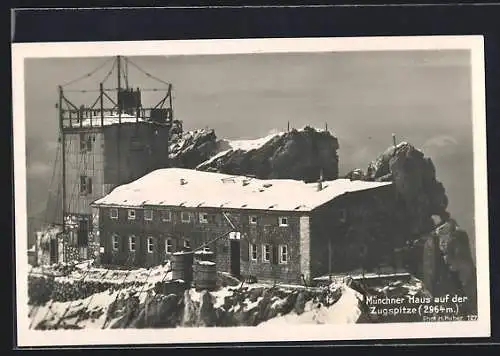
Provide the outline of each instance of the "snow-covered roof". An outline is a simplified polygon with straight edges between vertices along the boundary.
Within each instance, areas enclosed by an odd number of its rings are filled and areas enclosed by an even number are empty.
[[[142,207],[151,206],[170,206],[194,208],[201,207],[236,209],[288,211],[309,211],[345,193],[371,189],[391,184],[391,182],[376,182],[354,181],[347,179],[340,179],[323,182],[323,190],[317,191],[317,183],[306,183],[302,181],[287,179],[276,179],[266,180],[179,168],[167,168],[154,171],[130,183],[118,187],[102,198],[95,201],[94,206]]]

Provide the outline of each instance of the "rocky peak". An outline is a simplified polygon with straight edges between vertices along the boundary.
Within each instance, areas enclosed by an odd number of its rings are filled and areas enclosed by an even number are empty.
[[[317,130],[309,126],[299,130],[293,129],[287,132],[281,132],[269,135],[265,137],[251,140],[235,140],[217,139],[214,130],[205,129],[192,131],[173,137],[170,147],[171,166],[240,175],[248,175],[264,179],[293,179],[311,181],[317,180],[322,170],[324,179],[338,179],[338,158],[337,151],[339,147],[338,140],[330,132]]]
[[[448,200],[444,187],[441,182],[437,181],[435,167],[431,159],[425,156],[423,152],[407,142],[402,142],[387,149],[368,165],[366,172],[360,169],[353,170],[347,174],[347,178],[372,181],[393,181],[398,195],[402,214],[400,218],[404,220],[404,224],[409,224],[409,233],[415,236],[431,231],[436,225],[435,218],[439,222],[447,221],[449,217],[447,210]]]
[[[431,287],[434,283],[439,287],[432,292],[439,295],[449,293],[460,293],[467,296],[471,301],[470,306],[474,306],[476,285],[476,275],[474,263],[471,255],[468,235],[450,215],[447,209],[448,201],[443,184],[436,179],[436,169],[431,159],[425,156],[423,152],[406,141],[387,149],[368,165],[366,172],[360,169],[353,170],[347,174],[348,178],[353,179],[375,181],[393,181],[397,194],[398,208],[393,219],[393,223],[399,235],[404,237],[409,245],[413,246],[411,240],[416,239],[425,245],[423,254],[416,246],[411,247],[416,255],[417,265],[417,270],[424,269],[424,281]],[[427,258],[431,263],[425,262],[430,250],[435,257]],[[432,252],[435,239],[437,243],[437,251]]]

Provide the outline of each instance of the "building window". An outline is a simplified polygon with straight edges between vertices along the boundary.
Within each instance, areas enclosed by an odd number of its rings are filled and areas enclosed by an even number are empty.
[[[166,222],[167,221],[171,221],[171,211],[169,210],[163,210],[161,213],[161,217],[162,221]]]
[[[262,256],[263,262],[270,262],[271,256],[271,246],[268,244],[264,244],[262,247]]]
[[[165,242],[165,250],[166,254],[174,253],[173,252],[173,247],[172,240],[170,239],[166,239]]]
[[[184,239],[184,248],[189,249],[191,248],[190,241],[189,239]]]
[[[257,216],[253,215],[254,216],[250,216],[249,219],[249,223],[252,224],[257,224]]]
[[[286,217],[279,217],[279,226],[288,226],[288,218]]]
[[[82,175],[81,177],[80,175],[80,194],[84,195],[91,194],[92,192],[92,178],[87,176]]]
[[[206,213],[200,213],[199,216],[199,222],[202,223],[208,223],[208,214]]]
[[[129,209],[128,212],[128,220],[135,220],[136,216],[136,214],[135,210],[131,209]]]
[[[134,251],[136,251],[136,237],[134,236],[130,236],[129,239],[129,250],[133,252]]]
[[[80,133],[79,137],[80,139],[80,151],[85,151],[86,149],[86,140],[85,135],[84,133]]]
[[[144,220],[148,220],[149,221],[153,220],[153,211],[151,210],[144,210]]]
[[[287,245],[280,245],[279,248],[279,263],[282,264],[286,264],[288,260],[288,250]]]
[[[189,212],[182,212],[181,215],[181,221],[185,223],[189,223],[190,221],[190,216]]]
[[[339,212],[339,218],[340,222],[346,222],[347,216],[347,214],[346,209],[340,209]]]
[[[118,219],[118,209],[116,208],[111,208],[110,211],[110,218],[113,219]]]
[[[253,261],[257,261],[257,245],[255,244],[250,244],[250,259]]]
[[[153,253],[154,241],[153,237],[148,237],[147,242],[147,247],[148,253]]]
[[[80,151],[83,152],[88,152],[92,150],[92,137],[91,135],[87,135],[84,133],[80,133]]]
[[[112,237],[112,247],[113,251],[118,251],[119,249],[119,236],[115,234]]]

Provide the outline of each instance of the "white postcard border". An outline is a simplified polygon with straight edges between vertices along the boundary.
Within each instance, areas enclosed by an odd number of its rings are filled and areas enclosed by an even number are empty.
[[[481,337],[490,337],[489,245],[486,146],[485,80],[484,63],[484,40],[482,36],[414,36],[408,37],[306,38],[161,41],[42,43],[16,43],[12,45],[14,159],[16,279],[17,341],[19,346],[47,346],[195,343],[240,342],[349,340]],[[473,114],[474,179],[478,312],[478,321],[456,322],[411,323],[298,326],[288,326],[284,329],[261,327],[205,328],[94,330],[35,331],[30,329],[27,314],[27,284],[28,264],[26,252],[27,242],[26,151],[25,147],[24,60],[30,58],[106,57],[115,55],[134,56],[205,55],[251,53],[296,53],[345,51],[442,50],[465,49],[471,51]]]

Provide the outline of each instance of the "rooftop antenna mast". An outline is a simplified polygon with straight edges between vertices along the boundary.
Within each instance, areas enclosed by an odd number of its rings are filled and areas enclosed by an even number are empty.
[[[117,58],[117,93],[119,93],[121,89],[121,56],[118,55]],[[117,94],[117,99],[118,101],[119,94]]]

